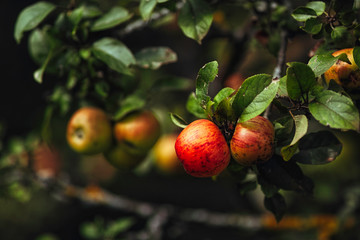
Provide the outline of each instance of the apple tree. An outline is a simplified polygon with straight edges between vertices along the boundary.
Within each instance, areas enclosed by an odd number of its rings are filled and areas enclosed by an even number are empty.
[[[141,0],[113,2],[107,1],[40,1],[28,6],[19,13],[14,29],[14,39],[19,44],[27,43],[29,54],[38,67],[29,78],[41,85],[48,84],[48,94],[43,96],[47,106],[43,111],[41,126],[13,144],[5,144],[1,156],[1,169],[11,175],[23,171],[23,177],[50,187],[65,188],[60,173],[70,169],[74,161],[84,157],[99,156],[116,167],[118,174],[136,173],[138,178],[152,173],[155,161],[152,149],[163,134],[179,135],[178,139],[168,140],[177,168],[182,164],[192,181],[201,181],[209,178],[215,183],[224,179],[235,186],[242,197],[259,189],[262,193],[263,205],[280,222],[287,214],[286,193],[291,192],[311,198],[317,183],[302,170],[321,167],[335,162],[345,147],[339,137],[343,132],[358,135],[360,125],[359,116],[360,70],[360,28],[359,1],[332,1],[236,0],[213,1],[199,0]],[[90,239],[114,239],[117,235],[126,233],[134,223],[133,219],[123,218],[115,223],[86,223],[82,229],[83,237]],[[109,198],[120,200],[98,186],[85,189],[92,200],[117,207]],[[32,189],[17,177],[8,184],[24,194],[17,198],[30,198]],[[71,120],[76,112],[88,108],[96,108],[102,117],[91,113],[84,114],[76,124]],[[151,220],[154,209],[147,212],[133,211]],[[165,215],[173,214],[183,220],[185,216],[165,209]],[[157,156],[168,150],[164,145],[155,150]],[[156,232],[147,239],[161,239],[161,234]],[[343,215],[344,220],[354,211],[347,208]],[[69,195],[85,200],[74,191]],[[175,168],[174,162],[163,165]]]

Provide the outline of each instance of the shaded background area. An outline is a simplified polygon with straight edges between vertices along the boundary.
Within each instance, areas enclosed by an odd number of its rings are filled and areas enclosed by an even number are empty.
[[[67,147],[64,139],[60,139],[63,155],[69,156],[63,163],[64,178],[80,186],[86,186],[90,183],[98,185],[115,194],[155,204],[170,204],[185,208],[204,209],[217,212],[247,214],[258,216],[268,213],[262,207],[263,197],[258,189],[245,197],[241,195],[235,183],[226,178],[221,178],[215,182],[210,179],[195,179],[187,175],[173,176],[166,176],[153,169],[146,174],[124,173],[116,171],[100,157],[88,158],[78,156]],[[3,10],[0,21],[2,32],[0,42],[1,54],[0,63],[2,75],[2,87],[0,87],[0,120],[5,144],[15,136],[23,136],[32,130],[40,127],[46,104],[45,99],[54,84],[49,78],[40,85],[33,80],[32,75],[37,66],[33,62],[28,54],[26,40],[17,45],[13,37],[13,30],[17,15],[22,9],[35,1],[18,0],[18,1],[3,0],[0,4]],[[98,219],[109,221],[132,216],[136,220],[131,230],[136,231],[146,226],[146,220],[133,214],[104,206],[96,206],[72,199],[64,199],[38,186],[26,201],[18,201],[8,198],[0,198],[0,239],[9,239],[16,240],[35,239],[45,233],[51,233],[59,239],[84,239],[81,229],[85,222],[92,222]],[[325,166],[303,166],[305,173],[315,181],[315,191],[313,197],[284,192],[288,205],[288,216],[336,215],[355,206],[353,213],[359,216],[358,202],[360,194],[359,175],[360,137],[354,132],[335,132],[344,144],[343,154],[336,161]],[[165,67],[163,70],[194,80],[199,68],[209,61],[217,59],[220,65],[219,82],[214,84],[212,91],[216,92],[226,71],[228,58],[225,53],[231,50],[226,41],[219,39],[211,41],[204,40],[202,45],[184,37],[174,25],[174,29],[162,28],[158,30],[150,29],[139,31],[124,39],[133,49],[154,45],[167,45],[178,54],[178,62]],[[317,228],[284,230],[278,231],[267,229],[241,229],[209,226],[205,224],[186,223],[171,218],[164,228],[164,239],[195,239],[199,240],[218,239],[315,239],[319,233]],[[272,73],[276,60],[269,52],[258,44],[249,48],[238,69],[245,78],[256,73]],[[287,61],[307,61],[308,52],[314,43],[308,36],[300,36],[289,41]],[[154,97],[154,101],[161,106],[169,104],[178,108],[185,105],[188,92],[171,92],[166,103],[162,99]],[[359,224],[357,220],[352,227],[334,235],[332,239],[359,239]],[[64,131],[64,125],[59,124],[59,137]],[[319,129],[318,124],[312,121],[312,128]],[[168,124],[167,114],[160,119]],[[183,108],[178,112],[186,112]]]

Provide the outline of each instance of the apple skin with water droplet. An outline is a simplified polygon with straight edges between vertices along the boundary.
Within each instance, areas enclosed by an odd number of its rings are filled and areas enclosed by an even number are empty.
[[[185,170],[190,175],[196,177],[211,177],[220,174],[228,166],[230,159],[230,150],[223,134],[216,124],[209,120],[205,119],[200,119],[192,122],[180,133],[175,142],[175,151]]]
[[[101,109],[94,107],[84,107],[79,109],[73,114],[68,123],[67,126],[66,138],[69,145],[73,150],[79,153],[89,155],[97,154],[101,153],[110,147],[112,139],[112,130],[111,123],[108,117],[105,112]]]
[[[261,116],[257,116],[242,123],[237,123],[234,133],[230,142],[230,147],[232,158],[242,165],[246,166],[250,166],[254,164],[265,162],[271,158],[274,152],[274,138],[275,134],[273,125],[269,120]]]

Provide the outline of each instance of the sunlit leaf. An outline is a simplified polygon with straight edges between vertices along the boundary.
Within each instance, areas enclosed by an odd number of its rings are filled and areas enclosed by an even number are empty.
[[[239,121],[242,122],[246,121],[260,114],[267,108],[274,98],[278,90],[279,85],[279,81],[272,81],[272,76],[267,74],[259,74],[248,78],[244,81],[234,98],[233,104],[233,108],[236,115],[239,116]]]
[[[292,156],[296,153],[297,149],[297,144],[300,139],[307,133],[308,125],[308,121],[306,116],[304,115],[295,115],[297,116],[293,116],[295,127],[295,133],[291,142],[289,145],[285,146],[281,149],[281,154],[284,160],[286,161],[290,160]]]

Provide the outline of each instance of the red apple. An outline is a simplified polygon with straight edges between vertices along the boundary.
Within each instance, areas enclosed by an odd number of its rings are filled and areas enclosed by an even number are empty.
[[[141,111],[130,114],[123,119],[117,122],[114,127],[114,135],[117,142],[123,144],[127,148],[129,152],[140,155],[145,154],[151,149],[159,138],[160,134],[161,127],[159,122],[152,112],[148,111]]]
[[[234,133],[230,142],[230,148],[232,156],[237,162],[243,165],[248,166],[258,163],[267,161],[272,157],[274,150],[274,138],[275,134],[273,125],[269,120],[261,116],[257,116],[245,122],[237,123]]]
[[[67,141],[71,148],[80,153],[85,154],[97,154],[102,152],[107,149],[110,145],[112,140],[112,134],[111,125],[110,121],[104,111],[98,108],[92,107],[83,107],[75,112],[72,116],[68,123],[67,128]]]
[[[220,173],[228,166],[230,159],[230,151],[224,136],[219,128],[211,121],[204,119],[199,119],[188,125],[179,135],[175,143],[175,147],[176,153],[187,173],[196,177],[211,177]]]
[[[353,53],[353,48],[349,48],[345,49],[339,50],[333,53],[332,55],[336,57],[343,53],[345,53],[347,56],[351,64],[348,63],[343,61],[339,60],[331,67],[327,70],[324,74],[325,81],[329,84],[330,80],[332,79],[338,84],[342,86],[347,89],[352,89],[360,87],[360,71],[354,60]]]
[[[175,143],[178,136],[178,134],[168,134],[161,136],[157,142],[154,147],[154,163],[157,169],[159,169],[162,173],[169,174],[174,174],[182,172],[184,172],[182,165],[176,154],[175,149]]]

